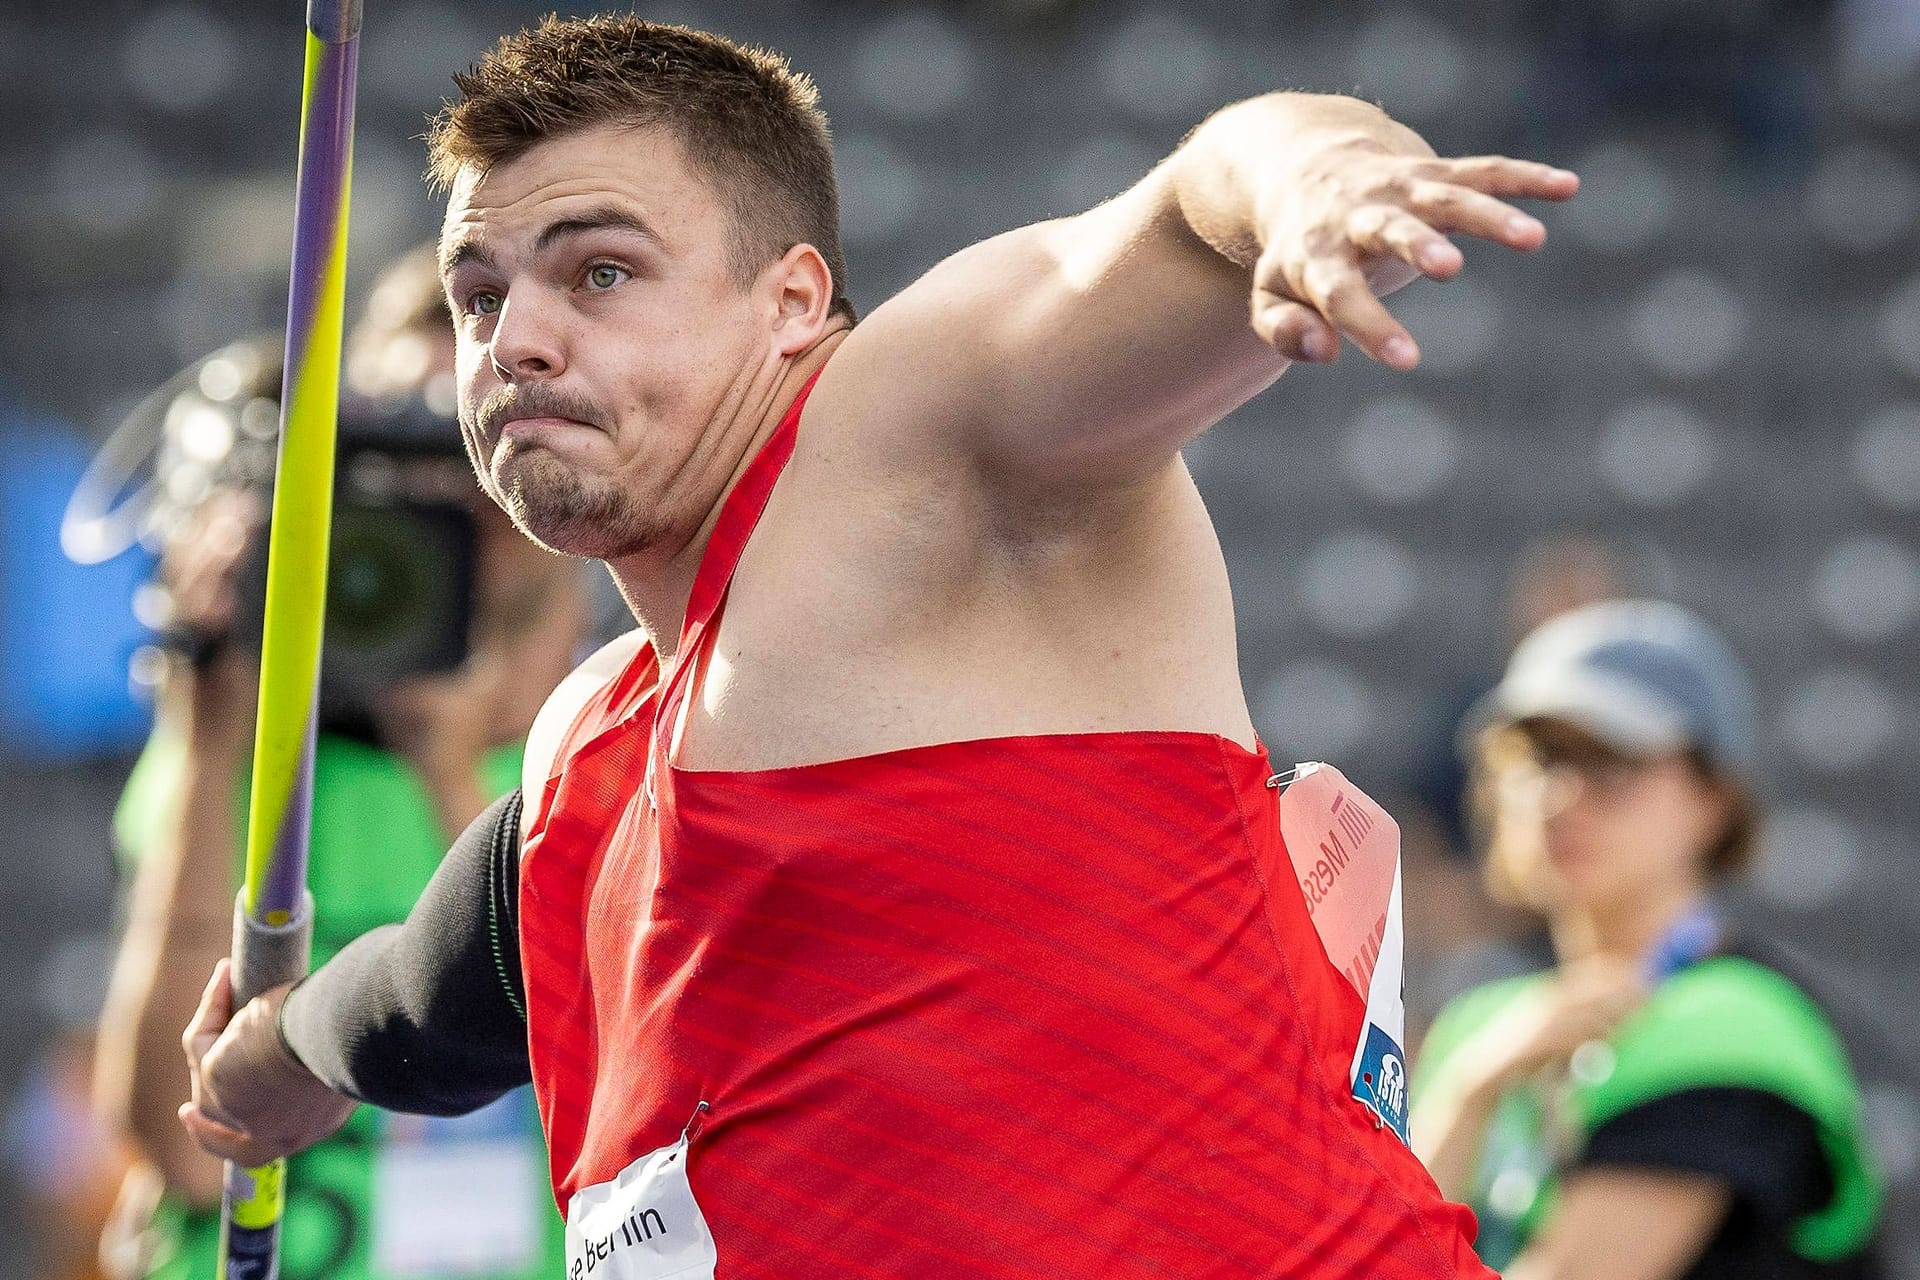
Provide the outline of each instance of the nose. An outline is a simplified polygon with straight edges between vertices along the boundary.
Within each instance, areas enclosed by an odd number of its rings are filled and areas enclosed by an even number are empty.
[[[564,350],[560,334],[542,315],[534,300],[523,293],[503,299],[488,349],[488,357],[496,378],[506,384],[555,377],[565,369]]]

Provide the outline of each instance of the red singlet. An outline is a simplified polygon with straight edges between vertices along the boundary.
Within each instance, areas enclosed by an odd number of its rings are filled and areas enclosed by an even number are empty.
[[[535,1083],[560,1204],[675,1141],[703,1099],[711,1104],[683,1167],[714,1240],[720,1278],[827,1276],[899,1280],[1180,1277],[1482,1278],[1468,1211],[1445,1203],[1415,1158],[1346,1088],[1362,1002],[1325,958],[1281,843],[1267,757],[1215,736],[1172,731],[989,738],[763,772],[678,771],[666,753],[743,548],[793,448],[804,391],[726,502],[691,594],[677,667],[662,689],[650,647],[587,703],[567,735],[524,843],[520,919]]]

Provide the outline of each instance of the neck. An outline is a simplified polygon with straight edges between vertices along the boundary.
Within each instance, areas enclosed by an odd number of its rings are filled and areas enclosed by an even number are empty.
[[[606,562],[618,590],[663,664],[675,658],[692,586],[725,502],[802,390],[851,329],[842,322],[806,351],[783,359],[747,380],[707,427],[702,450],[717,458],[725,473],[691,536],[664,548],[653,548]]]
[[[1649,958],[1676,921],[1699,906],[1704,896],[1702,886],[1684,882],[1639,895],[1628,901],[1603,907],[1577,907],[1556,913],[1550,922],[1551,941],[1561,962],[1602,958],[1637,964]]]

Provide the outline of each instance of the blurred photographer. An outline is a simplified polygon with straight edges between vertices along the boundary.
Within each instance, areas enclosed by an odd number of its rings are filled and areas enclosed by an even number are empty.
[[[315,964],[363,932],[405,918],[454,835],[518,781],[522,740],[543,698],[571,666],[586,623],[581,569],[529,543],[475,487],[451,412],[452,335],[429,250],[390,267],[349,342],[350,388],[343,398],[313,807],[310,880],[317,906]],[[165,541],[160,568],[167,656],[153,733],[122,798],[115,829],[132,883],[101,1036],[96,1089],[106,1114],[130,1133],[160,1176],[129,1179],[122,1219],[135,1225],[104,1245],[126,1275],[205,1278],[215,1272],[222,1167],[193,1144],[176,1117],[189,1092],[178,1043],[208,971],[227,951],[242,845],[257,688],[267,501],[280,370],[277,350],[239,343],[200,363],[165,409],[167,438],[158,478],[184,511]],[[361,1110],[338,1136],[292,1160],[280,1272],[289,1280],[415,1276],[536,1277],[560,1267],[560,1228],[545,1183],[544,1150],[530,1099],[524,1090],[457,1122]],[[446,1223],[462,1223],[460,1256],[448,1255]]]
[[[1842,1047],[1821,1007],[1759,942],[1735,934],[1710,901],[1711,889],[1748,863],[1759,820],[1750,787],[1754,711],[1746,676],[1722,639],[1691,613],[1666,603],[1606,601],[1542,624],[1522,643],[1476,718],[1474,800],[1487,842],[1487,875],[1496,896],[1544,915],[1558,963],[1547,973],[1484,985],[1453,1002],[1428,1034],[1413,1080],[1414,1145],[1445,1194],[1477,1210],[1480,1256],[1512,1280],[1704,1280],[1739,1277],[1809,1280],[1870,1276],[1882,1192],[1865,1143],[1860,1093]]]

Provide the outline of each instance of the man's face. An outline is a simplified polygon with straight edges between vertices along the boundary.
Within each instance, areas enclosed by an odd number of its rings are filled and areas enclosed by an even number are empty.
[[[480,176],[468,170],[454,185],[442,234],[442,264],[457,331],[457,374],[462,432],[482,484],[528,535],[557,550],[605,560],[631,555],[695,532],[726,480],[721,461],[700,447],[710,423],[738,409],[750,380],[774,357],[769,321],[730,261],[733,221],[719,194],[687,164],[676,141],[662,130],[607,127],[560,137]]]

